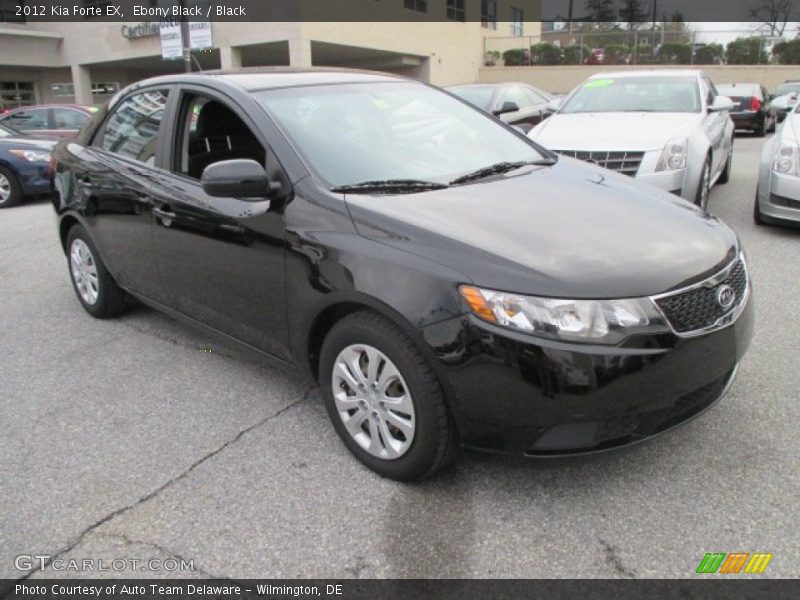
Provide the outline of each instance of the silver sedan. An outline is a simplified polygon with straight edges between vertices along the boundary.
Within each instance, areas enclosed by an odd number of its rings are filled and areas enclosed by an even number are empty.
[[[800,223],[800,105],[798,105],[789,114],[776,134],[765,143],[762,153],[754,211],[755,222],[759,224],[780,224],[793,222]]]

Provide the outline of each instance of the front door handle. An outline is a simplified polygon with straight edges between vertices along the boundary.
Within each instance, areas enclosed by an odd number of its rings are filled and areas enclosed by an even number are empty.
[[[177,218],[177,214],[157,208],[153,208],[152,211],[153,215],[164,220],[168,220],[171,221]]]

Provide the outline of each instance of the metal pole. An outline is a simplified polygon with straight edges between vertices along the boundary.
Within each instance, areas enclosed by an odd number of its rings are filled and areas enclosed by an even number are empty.
[[[182,10],[180,18],[183,49],[184,65],[186,73],[191,73],[192,71],[191,50],[189,38],[189,24],[183,14],[184,11]],[[184,9],[186,0],[179,0],[179,4],[182,9]]]

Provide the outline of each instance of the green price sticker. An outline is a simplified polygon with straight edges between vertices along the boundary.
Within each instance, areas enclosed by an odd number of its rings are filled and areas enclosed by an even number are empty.
[[[599,79],[588,82],[583,87],[589,89],[606,87],[610,86],[614,83],[614,79]]]

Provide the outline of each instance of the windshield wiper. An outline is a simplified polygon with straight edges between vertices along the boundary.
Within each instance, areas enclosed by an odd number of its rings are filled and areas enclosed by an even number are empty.
[[[397,179],[393,180],[380,180],[368,181],[336,187],[330,190],[337,193],[384,193],[388,194],[395,193],[413,193],[444,189],[450,186],[446,184],[422,180],[402,179]]]
[[[534,161],[502,162],[480,169],[457,178],[450,182],[451,185],[455,185],[467,183],[494,175],[501,174],[526,166],[551,166],[557,162],[557,158],[550,158],[548,157]]]

